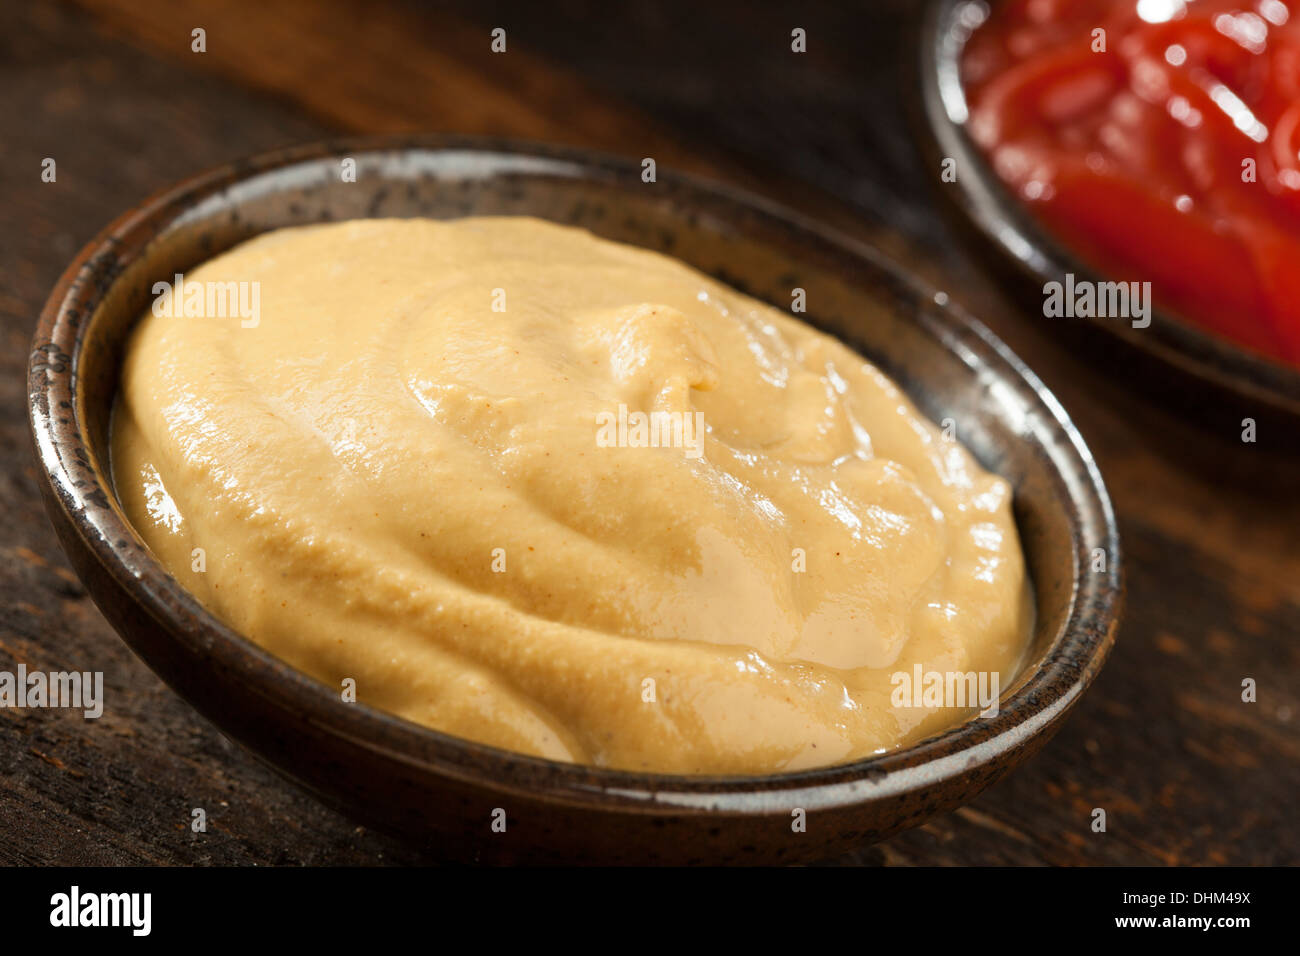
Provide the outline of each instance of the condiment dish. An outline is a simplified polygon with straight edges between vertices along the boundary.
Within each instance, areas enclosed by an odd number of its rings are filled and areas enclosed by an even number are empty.
[[[1028,310],[1042,310],[1047,283],[1096,282],[1105,280],[1038,225],[999,178],[967,131],[968,109],[959,63],[968,37],[997,7],[981,0],[929,0],[918,17],[918,108],[914,111],[925,162],[973,250],[1007,282]],[[1127,320],[1097,316],[1075,320],[1041,317],[1041,321],[1072,332],[1071,321],[1080,323],[1099,357],[1110,363],[1120,358],[1159,396],[1195,410],[1196,415],[1213,415],[1221,409],[1226,420],[1261,413],[1293,430],[1300,417],[1300,370],[1250,351],[1157,307],[1152,310],[1149,326],[1137,327]],[[951,162],[956,175],[944,181],[939,172],[943,162]]]
[[[661,169],[655,182],[643,182],[640,163],[573,150],[444,137],[329,142],[279,151],[206,172],[144,202],[112,223],[73,260],[40,317],[29,369],[30,419],[48,511],[69,558],[102,611],[140,658],[221,730],[355,819],[426,845],[431,855],[459,860],[608,863],[740,863],[811,861],[877,840],[967,801],[1046,743],[1098,672],[1114,640],[1123,597],[1120,545],[1110,502],[1093,458],[1056,398],[990,331],[870,249],[766,202]],[[998,715],[971,721],[911,747],[850,764],[760,777],[692,777],[628,772],[551,762],[468,742],[341,699],[339,692],[287,665],[220,622],[165,572],[124,517],[111,483],[108,457],[110,416],[127,335],[150,301],[152,285],[258,233],[289,225],[374,216],[449,217],[521,213],[585,227],[599,235],[668,253],[756,297],[788,309],[793,287],[806,290],[807,318],[881,366],[937,423],[950,418],[962,443],[1015,488],[1015,514],[1034,588],[1038,618],[1027,667],[1003,694]],[[345,159],[355,160],[355,182],[339,175]]]

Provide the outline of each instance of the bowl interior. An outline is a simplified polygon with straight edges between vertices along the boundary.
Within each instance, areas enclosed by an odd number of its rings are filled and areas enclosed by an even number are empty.
[[[362,217],[529,215],[584,227],[601,236],[665,252],[779,308],[789,308],[795,287],[806,291],[808,321],[842,339],[893,377],[931,420],[952,419],[958,439],[1015,488],[1015,513],[1038,606],[1036,628],[1025,669],[1002,694],[1001,714],[942,733],[907,750],[852,764],[780,776],[799,786],[851,780],[868,764],[883,773],[1001,738],[1008,747],[1068,705],[1100,666],[1111,641],[1120,595],[1120,556],[1110,503],[1085,446],[1049,392],[990,333],[896,271],[869,249],[843,240],[752,199],[670,175],[644,184],[638,163],[542,151],[526,153],[441,142],[436,146],[328,145],[278,155],[255,166],[230,167],[183,184],[112,225],[76,275],[70,295],[82,294],[82,313],[65,309],[54,340],[72,356],[73,400],[89,467],[108,496],[107,506],[79,517],[104,563],[119,561],[127,544],[138,551],[131,562],[150,561],[111,492],[108,464],[110,415],[128,332],[151,301],[151,287],[260,232],[289,225]],[[579,787],[653,786],[654,792],[743,789],[752,778],[684,778],[605,771],[535,761]],[[147,601],[188,608],[205,626],[206,640],[240,642],[242,655],[268,668],[281,665],[194,606],[175,581],[160,571]],[[400,739],[424,756],[454,748],[481,752],[489,749],[373,712],[363,719],[401,727]],[[321,712],[342,723],[367,709],[339,703],[333,690],[317,684]],[[342,157],[356,160],[356,182],[339,177]],[[1093,568],[1097,549],[1105,555],[1104,570]],[[534,761],[510,754],[514,765]]]
[[[958,172],[955,182],[943,184],[943,192],[980,236],[980,249],[995,251],[1012,272],[1027,282],[1024,299],[1041,306],[1044,283],[1062,280],[1067,273],[1096,282],[1104,278],[1040,226],[1001,181],[965,129],[969,113],[961,76],[960,62],[969,36],[996,8],[999,0],[929,0],[920,21],[920,95],[929,159],[954,158]],[[1240,347],[1230,341],[1207,332],[1170,311],[1155,308],[1148,328],[1134,329],[1129,323],[1106,318],[1085,319],[1088,325],[1199,380],[1289,415],[1300,416],[1300,371]]]

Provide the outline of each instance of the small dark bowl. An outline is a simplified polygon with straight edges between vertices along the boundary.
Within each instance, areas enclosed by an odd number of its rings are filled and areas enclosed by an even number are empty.
[[[1002,183],[966,130],[968,110],[959,64],[970,30],[970,11],[990,9],[986,0],[929,0],[917,21],[919,50],[919,132],[928,168],[938,171],[941,158],[956,159],[957,178],[939,189],[955,210],[973,250],[1000,274],[1011,279],[1020,300],[1031,310],[1041,310],[1045,282],[1062,281],[1066,273],[1094,282],[1104,279],[1032,219],[1021,203]],[[1174,404],[1193,408],[1198,417],[1210,416],[1240,425],[1239,415],[1262,415],[1291,431],[1300,423],[1300,370],[1239,347],[1228,340],[1204,331],[1171,312],[1153,308],[1150,326],[1135,330],[1128,322],[1111,318],[1048,320],[1072,335],[1071,322],[1081,323],[1089,333],[1101,332],[1104,342],[1092,343],[1103,362],[1115,358],[1111,345],[1121,345],[1127,370],[1154,393]]]
[[[148,201],[110,226],[77,257],[58,283],[41,317],[30,365],[30,415],[50,515],[72,563],[109,620],[143,661],[220,728],[328,802],[379,828],[405,835],[445,857],[479,860],[742,863],[817,859],[893,833],[967,800],[1044,744],[1098,671],[1113,641],[1122,595],[1119,544],[1111,506],[1091,455],[1052,394],[985,328],[920,288],[874,252],[756,199],[671,174],[643,184],[638,163],[549,148],[428,137],[398,140],[329,143],[276,152],[202,174]],[[1004,694],[998,716],[969,723],[907,749],[846,765],[760,777],[692,777],[613,771],[527,757],[458,739],[340,699],[336,691],[287,665],[215,619],[161,567],[123,516],[108,472],[109,419],[127,332],[148,304],[150,285],[261,232],[283,226],[366,216],[456,217],[468,214],[532,214],[672,254],[758,297],[786,306],[793,286],[805,288],[815,322],[854,346],[894,377],[932,418],[953,417],[963,442],[1015,487],[1015,511],[1039,607],[1031,663]],[[357,183],[339,182],[340,159],[356,157]],[[807,832],[792,832],[792,809],[806,810]],[[490,829],[495,807],[507,811],[506,833]],[[1106,571],[1089,570],[1097,547],[1107,553]]]

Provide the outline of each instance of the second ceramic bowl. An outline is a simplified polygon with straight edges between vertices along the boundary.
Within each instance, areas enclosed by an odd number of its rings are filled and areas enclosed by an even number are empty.
[[[968,37],[989,15],[996,15],[997,0],[927,0],[917,21],[919,108],[915,111],[927,169],[938,170],[943,159],[954,159],[959,175],[940,192],[956,211],[975,252],[998,271],[1040,322],[1045,283],[1065,280],[1067,273],[1095,283],[1104,279],[1038,225],[1016,197],[1003,184],[967,132],[968,108],[961,76],[961,60]],[[1223,420],[1232,432],[1239,428],[1241,414],[1269,416],[1283,434],[1293,432],[1300,420],[1300,370],[1255,353],[1201,329],[1167,310],[1155,309],[1150,327],[1135,330],[1129,323],[1103,318],[1084,319],[1095,351],[1111,370],[1122,357],[1130,374],[1160,398],[1187,407],[1198,418]],[[1068,323],[1053,319],[1059,329],[1070,331]],[[1110,346],[1119,346],[1120,356]]]
[[[330,803],[361,819],[455,859],[654,863],[794,861],[816,859],[886,836],[969,799],[1045,743],[1100,668],[1113,640],[1122,597],[1119,543],[1110,504],[1090,453],[1054,397],[990,332],[918,286],[872,251],[763,202],[660,170],[658,183],[643,183],[640,164],[569,151],[439,138],[328,143],[269,154],[209,172],[149,200],[108,227],[66,270],[40,319],[29,370],[30,416],[49,512],[70,559],[108,619],[145,662],[221,729]],[[894,378],[932,419],[954,418],[961,439],[987,467],[1009,480],[1039,611],[1030,664],[1003,695],[998,716],[963,725],[904,750],[840,766],[761,777],[687,777],[625,772],[551,762],[467,742],[340,699],[336,691],[281,662],[213,617],[160,566],[124,517],[108,477],[109,419],[127,334],[150,300],[151,285],[265,230],[327,220],[381,216],[449,216],[525,214],[585,227],[598,235],[663,251],[764,300],[787,305],[792,287],[806,289],[812,321],[854,347]],[[356,182],[339,177],[345,157],[356,160]],[[505,833],[492,828],[499,808],[507,814]],[[803,831],[790,825],[797,808],[807,815]]]

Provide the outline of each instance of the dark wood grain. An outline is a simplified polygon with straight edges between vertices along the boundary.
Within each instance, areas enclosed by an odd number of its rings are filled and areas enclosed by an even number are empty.
[[[40,507],[26,435],[24,371],[33,317],[68,257],[116,213],[170,181],[237,155],[341,131],[449,130],[548,139],[644,156],[742,183],[875,241],[986,320],[1043,378],[1073,415],[1095,453],[1116,502],[1129,563],[1129,610],[1117,647],[1096,685],[1045,752],[967,807],[837,863],[1164,864],[1300,863],[1293,809],[1300,778],[1300,464],[1269,434],[1246,446],[1234,432],[1203,429],[1194,413],[1160,407],[1117,377],[1111,364],[1072,349],[1041,318],[1025,317],[971,261],[939,216],[932,179],[912,148],[900,87],[904,0],[872,5],[647,5],[626,9],[569,2],[530,9],[464,1],[453,15],[416,4],[360,7],[347,0],[277,4],[86,0],[82,5],[0,6],[0,262],[0,321],[5,343],[0,371],[0,668],[104,670],[110,706],[98,722],[59,710],[0,710],[0,861],[21,863],[410,863],[416,854],[329,811],[227,742],[127,653],[68,571]],[[491,55],[486,30],[507,27],[510,53]],[[209,29],[209,53],[189,53],[190,27]],[[209,833],[188,831],[190,808],[209,811]],[[789,53],[793,26],[808,30],[809,53]],[[58,183],[40,183],[40,161],[58,159]],[[1258,680],[1259,703],[1240,702],[1242,678]],[[1090,812],[1107,809],[1108,833],[1090,832]]]

